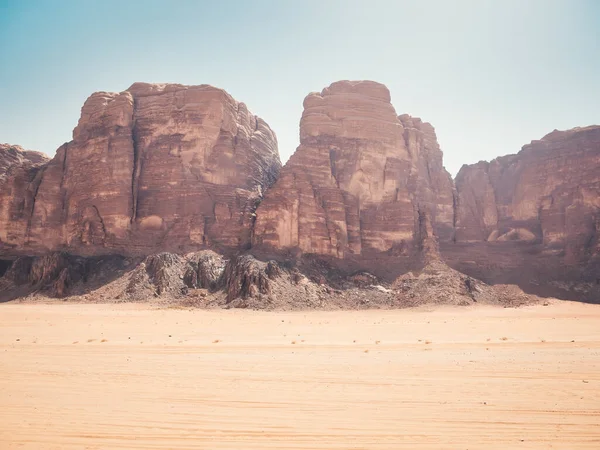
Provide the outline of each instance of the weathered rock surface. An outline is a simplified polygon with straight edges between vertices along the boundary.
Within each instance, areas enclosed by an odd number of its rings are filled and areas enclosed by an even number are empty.
[[[459,272],[451,268],[441,261],[434,261],[424,266],[422,270],[407,273],[398,278],[393,284],[394,294],[399,305],[405,307],[421,306],[427,304],[439,304],[461,306],[466,306],[476,303],[492,304],[515,307],[540,301],[536,295],[528,295],[516,286],[512,285],[499,285],[491,286],[479,280]]]
[[[37,152],[24,150],[20,147],[7,144],[0,144],[0,252],[4,243],[13,241],[18,242],[20,247],[24,247],[25,243],[23,239],[24,232],[30,225],[31,212],[35,202],[35,185],[34,181],[43,164],[50,160],[44,154]]]
[[[38,257],[19,257],[0,280],[0,301],[28,297],[33,300],[40,298],[54,297],[67,298],[72,301],[97,302],[127,302],[131,301],[156,302],[160,304],[212,308],[244,308],[278,310],[398,308],[433,304],[469,305],[476,302],[512,306],[539,301],[537,297],[525,294],[515,286],[492,286],[456,271],[439,261],[430,262],[420,269],[402,275],[393,283],[388,283],[365,271],[345,274],[317,259],[305,259],[294,265],[269,261],[261,261],[249,254],[241,254],[228,259],[210,250],[205,250],[181,255],[165,252],[148,256],[144,260],[133,261],[114,256],[84,257],[57,252]]]
[[[495,271],[498,276],[509,268],[509,281],[520,282],[519,275],[541,285],[553,280],[566,279],[573,281],[597,281],[600,262],[600,125],[563,131],[554,131],[540,140],[525,146],[518,154],[501,157],[494,160],[463,167],[455,179],[458,196],[456,215],[456,241],[460,252],[447,245],[445,255],[454,260],[461,270],[469,270],[462,261],[471,260],[477,266],[484,259],[502,261],[496,269],[480,275],[493,279]]]
[[[451,178],[442,165],[442,156],[432,126],[408,115],[398,116],[390,102],[390,93],[384,85],[368,81],[342,81],[334,83],[320,93],[311,93],[306,97],[300,127],[300,145],[282,170],[279,178],[258,208],[253,241],[256,246],[278,250],[296,249],[302,252],[344,258],[376,252],[389,252],[399,255],[410,254],[417,230],[420,211],[429,215],[436,231],[441,236],[451,236],[453,229],[453,187]]]
[[[26,150],[17,145],[4,144],[0,144],[0,180],[5,179],[9,174],[10,170],[28,164],[33,166],[37,166],[46,162],[50,159],[41,152]]]
[[[595,243],[596,223],[595,217],[600,209],[600,126],[562,131],[556,131],[524,147],[518,154],[501,157],[491,161],[463,167],[456,178],[456,186],[459,194],[458,199],[456,241],[541,241],[547,246],[565,249],[568,262],[577,262],[587,250],[595,250],[588,245]]]
[[[127,266],[131,263],[121,256],[113,255],[102,257],[83,257],[62,252],[51,252],[41,256],[24,256],[16,258],[7,265],[5,272],[0,279],[0,302],[6,301],[38,294],[45,296],[61,298],[86,292],[103,286],[123,274]]]
[[[396,115],[387,87],[371,81],[341,81],[306,97],[300,127],[300,146],[282,170],[275,135],[264,122],[222,90],[212,87],[136,83],[122,93],[95,92],[85,103],[71,142],[64,144],[53,159],[11,145],[0,146],[0,301],[24,295],[80,296],[105,300],[181,299],[203,306],[243,307],[272,309],[394,307],[440,302],[466,304],[477,301],[515,305],[531,300],[519,288],[488,284],[517,284],[529,293],[600,302],[600,125],[552,133],[525,146],[520,153],[463,167],[454,183],[445,169],[433,126],[409,115]]]
[[[8,174],[6,181],[15,193],[7,195],[7,188],[2,189],[0,223],[0,251],[5,254],[41,253],[48,250],[65,249],[82,254],[120,253],[145,255],[162,249],[181,251],[209,246],[232,248],[249,247],[254,210],[265,189],[275,181],[281,165],[275,135],[263,120],[249,113],[245,105],[236,101],[224,91],[207,85],[193,86],[135,83],[126,91],[119,93],[96,92],[84,103],[80,121],[73,133],[73,140],[59,148],[54,158],[42,167],[15,175]]]

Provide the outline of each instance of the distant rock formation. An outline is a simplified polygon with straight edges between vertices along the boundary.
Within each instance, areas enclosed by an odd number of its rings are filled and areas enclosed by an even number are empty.
[[[25,243],[22,237],[24,233],[30,225],[31,214],[35,205],[36,187],[35,180],[41,166],[50,160],[42,153],[31,151],[27,151],[16,145],[0,144],[0,252],[5,249],[5,243],[13,242],[18,250],[24,250]]]
[[[277,250],[296,249],[302,252],[343,258],[356,255],[366,255],[379,252],[410,253],[418,233],[420,214],[427,214],[437,235],[449,238],[453,231],[453,186],[451,178],[442,166],[442,155],[432,126],[408,115],[398,117],[390,101],[390,93],[384,85],[368,81],[339,81],[318,93],[310,93],[304,101],[304,111],[300,125],[300,145],[282,170],[279,178],[258,208],[253,241],[256,246]]]
[[[548,248],[565,251],[565,263],[576,264],[598,251],[598,243],[600,200],[600,125],[561,132],[554,131],[540,140],[527,145],[517,154],[498,158],[489,163],[483,162],[462,168],[456,178],[456,186],[459,194],[458,199],[456,234],[456,241],[540,241]]]
[[[14,169],[27,164],[35,167],[36,166],[48,162],[49,158],[41,152],[26,150],[17,145],[4,144],[0,144],[0,182],[3,182],[10,174],[11,169]]]
[[[122,93],[95,92],[85,103],[72,141],[61,146],[53,159],[15,146],[0,146],[0,301],[39,291],[62,296],[92,288],[104,299],[141,300],[147,296],[183,298],[201,291],[197,303],[227,306],[267,308],[338,307],[398,307],[438,301],[463,305],[478,301],[511,305],[529,302],[531,293],[600,303],[600,125],[552,133],[523,147],[520,153],[463,167],[454,182],[443,166],[443,158],[433,126],[409,115],[397,115],[386,87],[373,81],[340,81],[306,97],[300,125],[300,146],[282,169],[275,135],[266,123],[222,90],[206,85],[194,86],[136,83]],[[528,295],[515,288],[496,285],[518,284]]]
[[[54,158],[43,166],[28,164],[27,174],[9,175],[6,183],[16,186],[11,195],[6,188],[1,192],[0,231],[0,252],[17,254],[40,253],[50,250],[64,249],[86,255],[113,253],[145,255],[160,250],[182,251],[209,245],[239,249],[249,246],[254,210],[264,192],[275,180],[281,167],[275,135],[263,120],[249,113],[245,105],[236,101],[224,91],[207,85],[194,86],[136,83],[122,93],[95,92],[84,104],[79,123],[73,133],[73,140],[59,148]]]
[[[547,285],[559,280],[586,283],[590,301],[596,295],[600,298],[600,289],[591,285],[600,285],[600,160],[600,125],[564,131],[555,131],[525,146],[518,154],[500,157],[492,161],[463,166],[455,180],[458,196],[456,214],[456,243],[473,245],[458,245],[459,252],[447,245],[448,252],[461,270],[470,271],[468,265],[461,261],[471,260],[474,264],[473,273],[497,281],[505,274],[501,281],[521,282],[523,277],[539,284]],[[495,260],[497,267],[489,267],[489,260]]]

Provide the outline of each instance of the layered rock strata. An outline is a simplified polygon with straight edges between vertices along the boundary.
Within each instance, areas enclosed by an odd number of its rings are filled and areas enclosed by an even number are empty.
[[[23,150],[21,147],[7,144],[0,144],[0,252],[3,248],[5,243],[12,242],[21,249],[26,246],[22,236],[31,225],[30,221],[35,202],[37,184],[35,182],[41,167],[50,160],[46,156],[38,152]]]
[[[565,263],[570,265],[579,263],[598,253],[600,223],[600,125],[563,131],[554,131],[540,140],[525,146],[518,154],[501,157],[491,161],[463,167],[456,178],[456,187],[458,192],[456,234],[456,242],[498,242],[515,241],[539,243],[550,252],[564,252]]]
[[[428,214],[438,235],[449,238],[453,230],[453,187],[451,178],[442,166],[442,155],[432,126],[408,115],[398,116],[391,103],[389,89],[378,83],[367,81],[343,81],[334,83],[320,93],[310,93],[304,101],[304,111],[300,124],[300,145],[282,170],[279,178],[258,208],[253,241],[257,247],[276,249],[297,249],[301,252],[343,258],[382,252],[401,255],[411,251],[418,232],[420,214]]]
[[[236,101],[224,91],[207,85],[194,86],[136,83],[122,93],[97,92],[85,102],[79,123],[73,133],[73,140],[59,148],[54,159],[30,172],[27,179],[10,178],[7,182],[17,186],[18,195],[7,196],[3,189],[0,229],[7,230],[0,237],[0,252],[19,254],[64,249],[81,254],[119,253],[124,254],[148,254],[161,248],[179,251],[209,246],[240,249],[249,246],[254,210],[264,192],[276,179],[281,165],[275,135],[263,120],[249,113],[245,105]]]
[[[524,146],[518,154],[500,157],[492,161],[463,166],[456,178],[457,199],[455,244],[443,245],[443,254],[455,267],[491,282],[509,282],[529,285],[535,291],[567,298],[580,298],[591,301],[600,300],[600,125],[564,131],[555,131],[538,140]]]

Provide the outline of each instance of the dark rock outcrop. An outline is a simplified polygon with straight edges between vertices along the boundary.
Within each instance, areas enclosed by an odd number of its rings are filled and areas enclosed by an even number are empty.
[[[202,288],[214,291],[224,286],[224,277],[227,264],[227,260],[221,255],[212,251],[201,251],[187,256],[189,267],[186,271],[184,278],[186,285],[192,288]]]
[[[71,295],[76,295],[103,286],[121,275],[124,271],[128,263],[125,258],[117,255],[102,257],[83,257],[62,252],[51,252],[41,256],[25,256],[16,258],[0,279],[0,302],[30,295],[40,294],[46,296],[61,298]]]
[[[491,286],[479,280],[452,269],[443,262],[435,261],[426,265],[419,271],[406,273],[397,279],[393,284],[394,294],[399,306],[406,307],[419,306],[427,304],[439,304],[461,306],[466,306],[476,303],[492,304],[515,307],[539,301],[536,296],[527,294],[514,285],[501,285]]]

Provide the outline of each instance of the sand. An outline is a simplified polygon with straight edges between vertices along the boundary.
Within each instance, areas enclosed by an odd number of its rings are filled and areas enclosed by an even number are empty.
[[[483,306],[426,310],[270,313],[240,310],[219,311],[162,309],[146,305],[48,304],[0,304],[0,449],[484,449],[578,448],[600,449],[600,306],[555,301],[548,306],[539,305],[513,309]]]

